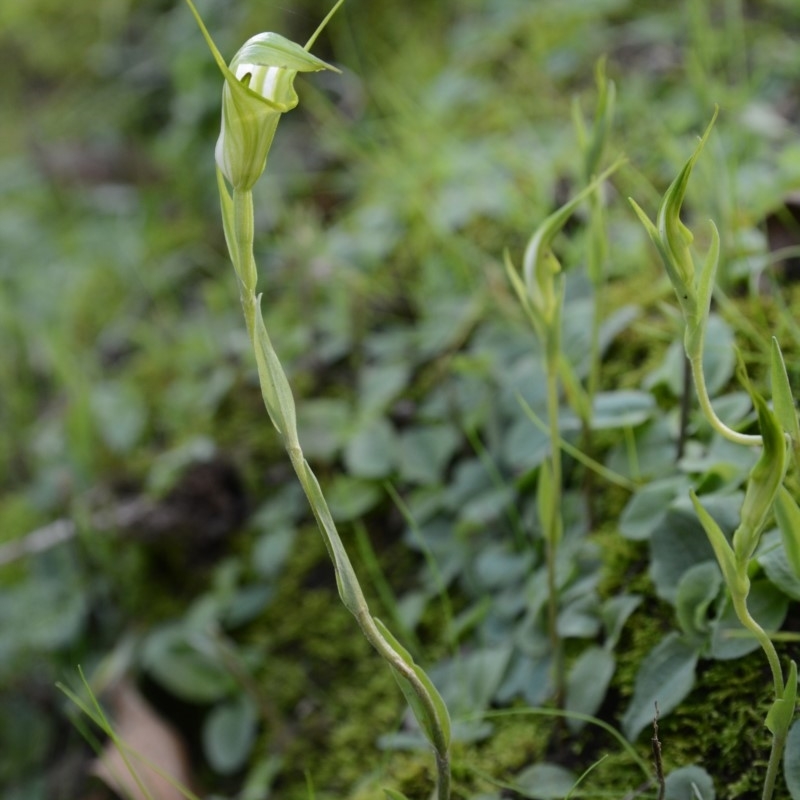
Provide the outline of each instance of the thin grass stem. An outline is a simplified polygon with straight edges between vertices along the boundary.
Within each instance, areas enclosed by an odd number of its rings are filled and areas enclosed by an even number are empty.
[[[392,484],[387,481],[384,485],[387,491],[408,525],[412,536],[423,554],[424,559],[434,581],[437,594],[441,603],[445,624],[446,638],[449,644],[455,646],[454,635],[454,620],[455,616],[445,580],[434,555],[422,536],[419,527],[408,506]]]
[[[579,449],[562,437],[559,437],[559,446],[565,453],[609,482],[632,493],[638,489],[638,485],[624,476],[606,467],[599,462],[585,454]],[[548,426],[536,413],[521,395],[517,393],[517,399],[526,415],[541,432],[548,433]]]
[[[608,723],[596,717],[583,713],[553,708],[529,707],[527,708],[514,708],[498,710],[490,710],[460,718],[461,720],[467,722],[486,719],[502,718],[512,716],[550,716],[583,721],[601,729],[610,735],[621,747],[641,771],[648,781],[652,779],[652,769],[646,760],[637,752],[635,748],[618,730]]]
[[[473,428],[469,428],[464,430],[469,441],[496,488],[501,489],[506,488],[507,483],[491,455],[481,440],[477,432]],[[508,520],[514,534],[515,541],[520,547],[525,540],[522,520],[514,502],[508,502],[505,509]]]

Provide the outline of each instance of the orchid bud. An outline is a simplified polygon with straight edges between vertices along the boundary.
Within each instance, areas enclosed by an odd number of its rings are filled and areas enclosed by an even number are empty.
[[[614,164],[594,179],[580,192],[548,217],[533,234],[525,250],[522,271],[526,289],[530,299],[530,307],[541,320],[544,328],[551,328],[557,320],[561,303],[561,293],[563,288],[560,284],[561,265],[551,248],[552,242],[582,201],[586,199],[605,180],[623,164],[625,159],[618,159]]]
[[[717,265],[718,253],[718,235],[712,222],[712,246],[701,275],[697,278],[690,248],[694,238],[691,231],[681,220],[680,216],[690,177],[694,166],[709,136],[716,119],[717,110],[693,153],[667,190],[660,205],[655,225],[651,222],[642,209],[630,198],[634,210],[646,229],[661,257],[686,319],[691,327],[698,327],[707,313],[707,306],[710,301],[710,288]]]
[[[222,125],[215,152],[217,166],[235,191],[250,191],[264,171],[268,154],[280,116],[297,105],[298,98],[293,86],[297,72],[312,72],[327,69],[339,72],[336,68],[309,53],[305,48],[275,33],[261,33],[248,40],[237,53],[228,67],[220,54],[192,3],[187,0],[225,80],[222,103]]]

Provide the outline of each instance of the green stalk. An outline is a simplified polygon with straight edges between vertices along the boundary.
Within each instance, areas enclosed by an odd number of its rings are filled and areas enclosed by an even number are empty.
[[[221,198],[226,237],[239,282],[242,307],[248,332],[259,369],[259,378],[268,412],[283,441],[285,448],[320,528],[336,573],[337,584],[342,602],[355,617],[365,637],[391,668],[435,752],[437,768],[437,800],[450,800],[449,734],[449,720],[445,706],[434,686],[410,656],[372,616],[319,484],[302,451],[294,424],[294,400],[279,361],[271,345],[260,315],[259,302],[255,289],[257,275],[253,251],[254,221],[252,191],[234,189],[231,197],[221,181]]]
[[[762,627],[751,615],[747,606],[746,598],[732,591],[732,601],[738,617],[743,626],[749,630],[757,640],[767,657],[772,674],[776,699],[783,698],[785,688],[782,669],[777,651],[773,643]],[[747,566],[743,565],[744,572]]]
[[[553,677],[555,690],[556,704],[560,706],[565,695],[565,678],[562,666],[563,658],[562,645],[557,628],[558,603],[556,573],[557,551],[562,532],[563,522],[561,514],[562,474],[559,422],[558,362],[558,344],[554,342],[547,346],[546,369],[548,417],[551,454],[550,459],[551,470],[550,495],[546,500],[550,507],[548,528],[545,532],[548,593],[548,630],[553,656]],[[548,338],[558,339],[557,331],[550,330]]]
[[[772,641],[763,629],[751,615],[746,603],[746,598],[736,593],[732,593],[734,608],[740,621],[756,638],[766,655],[772,672],[776,701],[782,700],[786,692],[782,669],[777,651]],[[788,733],[788,726],[779,725],[773,732],[770,754],[762,795],[762,800],[772,800],[776,781],[785,744]],[[742,565],[742,571],[746,573],[746,565]]]
[[[762,796],[762,800],[772,800],[776,781],[787,737],[787,731],[773,734],[772,744],[770,753]]]
[[[590,363],[586,387],[587,401],[585,405],[585,415],[582,420],[582,450],[589,455],[593,454],[592,420],[594,403],[600,381],[600,322],[604,284],[603,275],[605,243],[605,233],[603,217],[603,199],[601,189],[598,185],[589,197],[589,212],[590,216],[589,233],[588,273],[593,286],[593,299],[592,320],[590,336]],[[595,517],[594,473],[588,469],[583,475],[583,491],[591,523]]]
[[[603,284],[597,284],[594,288],[593,318],[592,319],[590,349],[590,369],[587,383],[588,407],[590,418],[584,422],[589,439],[591,436],[591,415],[595,396],[598,390],[600,375],[600,311],[602,304]]]
[[[690,361],[694,383],[698,399],[703,415],[714,430],[733,443],[748,446],[758,446],[762,444],[762,436],[756,435],[742,434],[732,429],[720,420],[713,408],[708,392],[705,380],[702,362],[702,340],[700,348],[690,354]]]
[[[315,517],[332,562],[341,601],[354,616],[367,639],[389,665],[424,734],[435,750],[438,775],[437,800],[448,800],[450,793],[449,741],[450,723],[447,707],[430,679],[381,621],[372,616],[317,479],[304,456],[298,437],[294,396],[284,370],[268,334],[260,307],[260,296],[256,294],[257,270],[253,252],[254,218],[252,188],[263,173],[280,115],[296,106],[298,98],[292,84],[298,72],[312,72],[335,68],[307,52],[319,33],[344,0],[339,0],[304,48],[274,33],[258,34],[247,41],[227,66],[191,0],[187,1],[224,79],[222,124],[216,150],[217,179],[225,239],[238,280],[243,313],[255,358],[263,400],[270,419],[278,432]],[[245,78],[237,78],[240,66],[246,69]]]
[[[240,280],[243,303],[246,296],[251,296],[255,300],[255,293],[257,277],[256,266],[253,252],[254,230],[254,215],[252,191],[234,189],[232,194],[233,200],[233,214],[235,222],[234,230],[235,234],[234,239],[238,261],[237,270]],[[252,316],[246,315],[249,323],[253,323],[254,330],[254,310]]]

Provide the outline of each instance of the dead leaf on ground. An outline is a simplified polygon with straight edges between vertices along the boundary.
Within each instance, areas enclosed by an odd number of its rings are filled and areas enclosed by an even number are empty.
[[[132,683],[124,679],[114,688],[111,698],[114,731],[127,747],[126,755],[138,778],[153,798],[160,800],[185,800],[184,795],[165,777],[147,764],[152,764],[177,783],[192,788],[192,780],[187,749],[180,735],[150,707]],[[98,777],[120,796],[132,800],[146,800],[146,796],[129,770],[120,752],[113,742],[109,742],[100,757],[93,762],[89,772]]]

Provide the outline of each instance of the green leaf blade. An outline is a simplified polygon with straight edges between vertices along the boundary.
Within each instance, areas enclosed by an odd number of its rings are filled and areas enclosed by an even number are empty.
[[[778,491],[774,505],[775,516],[780,530],[786,557],[796,577],[800,577],[800,508],[789,491],[782,485]]]
[[[771,355],[770,370],[773,406],[776,415],[783,429],[792,439],[796,443],[800,443],[800,425],[783,356],[776,337],[772,337],[771,344]]]

